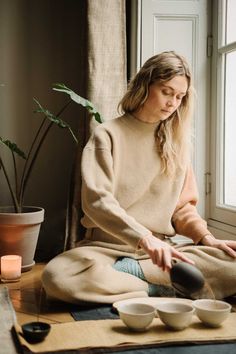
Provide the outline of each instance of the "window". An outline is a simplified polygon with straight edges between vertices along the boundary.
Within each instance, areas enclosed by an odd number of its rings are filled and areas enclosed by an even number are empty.
[[[219,0],[213,3],[213,18],[215,22],[213,33],[214,42],[213,53],[212,98],[212,129],[213,133],[212,138],[211,167],[212,190],[210,195],[209,224],[236,234],[236,93],[236,0]]]

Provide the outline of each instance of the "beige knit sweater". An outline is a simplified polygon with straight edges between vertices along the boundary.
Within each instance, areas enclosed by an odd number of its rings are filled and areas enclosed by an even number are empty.
[[[190,237],[197,245],[203,236],[209,233],[206,226],[206,222],[201,218],[196,209],[198,195],[195,180],[191,166],[186,166],[185,171],[179,171],[174,178],[168,177],[160,172],[160,159],[157,152],[154,137],[154,132],[158,123],[145,123],[128,114],[121,117],[108,121],[96,127],[84,150],[82,160],[82,205],[84,213],[82,224],[87,228],[86,243],[91,244],[97,243],[97,241],[104,242],[112,248],[117,248],[132,252],[137,247],[139,240],[150,233],[160,238],[164,236],[172,236],[177,233]]]
[[[85,301],[107,303],[129,298],[147,296],[149,283],[170,285],[169,273],[154,265],[148,255],[141,249],[137,249],[138,241],[146,235],[151,233],[161,238],[165,235],[171,236],[176,233],[188,236],[197,244],[205,234],[209,233],[205,222],[198,214],[195,206],[197,201],[197,193],[195,181],[191,167],[186,165],[185,171],[179,172],[174,179],[168,178],[160,173],[160,160],[157,153],[154,140],[154,132],[157,124],[148,124],[138,120],[129,115],[121,117],[99,125],[95,130],[83,152],[82,165],[82,199],[85,216],[82,221],[87,230],[86,239],[80,242],[78,247],[62,253],[49,262],[45,268],[42,277],[43,286],[48,296],[67,302],[76,303]],[[203,290],[203,297],[207,297],[204,290],[211,289],[215,297],[220,299],[236,293],[236,261],[223,251],[212,247],[188,245],[177,249],[194,261],[197,268],[201,270],[205,278],[207,286]],[[124,256],[138,259],[146,281],[127,273],[115,270],[113,266],[116,259]]]

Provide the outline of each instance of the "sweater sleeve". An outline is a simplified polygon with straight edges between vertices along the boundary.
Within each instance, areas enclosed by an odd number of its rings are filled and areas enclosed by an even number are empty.
[[[198,192],[195,178],[192,166],[190,166],[187,171],[184,183],[178,203],[175,210],[172,218],[172,222],[174,226],[177,233],[188,237],[192,239],[195,244],[198,244],[205,235],[210,234],[208,230],[206,221],[201,218],[197,211],[196,206],[198,199]]]
[[[83,152],[82,161],[82,207],[85,214],[95,228],[97,227],[128,244],[136,248],[140,239],[149,234],[152,232],[138,222],[131,216],[127,214],[124,208],[123,209],[114,195],[114,176],[112,150],[112,142],[104,131],[100,131],[100,134],[94,134],[85,148]]]

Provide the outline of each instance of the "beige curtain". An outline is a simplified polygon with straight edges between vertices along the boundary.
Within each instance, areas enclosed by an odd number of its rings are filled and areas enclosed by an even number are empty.
[[[118,115],[117,110],[117,106],[126,89],[127,82],[126,75],[126,15],[125,0],[87,0],[87,85],[86,97],[94,104],[105,120],[113,119]],[[80,165],[83,146],[79,146],[73,173],[72,175],[70,194],[68,199],[67,218],[67,222],[64,249],[69,249],[75,247],[77,241],[83,238],[84,231],[80,223],[80,219],[82,215],[81,204],[80,197],[81,199],[81,180]],[[82,140],[86,142],[92,129],[96,123],[86,118],[84,132],[85,136]]]

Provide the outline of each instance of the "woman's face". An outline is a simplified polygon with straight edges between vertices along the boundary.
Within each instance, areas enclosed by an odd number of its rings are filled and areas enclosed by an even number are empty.
[[[185,96],[188,88],[187,77],[178,75],[168,81],[161,83],[153,83],[149,88],[149,93],[146,101],[141,109],[146,118],[148,117],[148,121],[154,122],[167,119],[180,105],[184,96]]]

